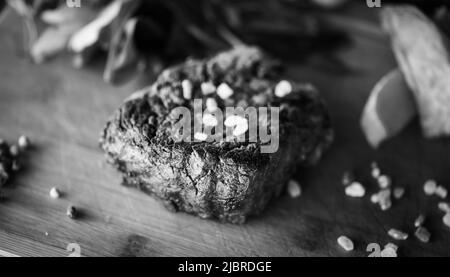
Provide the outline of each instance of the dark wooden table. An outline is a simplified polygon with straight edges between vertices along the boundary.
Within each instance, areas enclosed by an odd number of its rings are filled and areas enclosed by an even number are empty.
[[[66,249],[69,243],[79,243],[82,256],[369,256],[366,248],[369,243],[385,244],[392,241],[387,234],[387,229],[396,228],[410,232],[410,239],[399,243],[401,256],[450,256],[450,229],[442,224],[442,214],[437,208],[438,199],[424,196],[422,185],[427,178],[434,178],[450,189],[450,143],[449,139],[423,140],[417,121],[413,123],[399,136],[385,143],[376,152],[367,145],[359,126],[360,115],[369,92],[377,80],[395,65],[389,45],[374,21],[375,11],[364,8],[351,13],[357,15],[343,19],[339,16],[331,17],[339,26],[350,29],[353,45],[341,51],[338,57],[346,63],[347,70],[331,70],[322,57],[312,58],[308,64],[290,66],[289,75],[299,80],[311,81],[319,87],[328,103],[336,131],[336,141],[319,166],[308,170],[300,169],[298,177],[304,189],[302,197],[294,200],[285,195],[273,202],[263,215],[251,219],[247,224],[239,226],[199,219],[190,215],[170,213],[148,196],[120,186],[120,176],[105,160],[97,144],[100,132],[107,118],[135,88],[141,85],[136,81],[121,87],[112,87],[102,82],[98,65],[80,71],[71,68],[68,57],[59,58],[43,65],[34,65],[24,58],[20,50],[22,34],[17,16],[10,14],[0,26],[0,137],[12,141],[24,133],[32,139],[35,147],[24,156],[24,167],[4,191],[8,198],[0,203],[0,255],[39,256],[66,256],[70,254]],[[395,185],[406,187],[405,199],[397,201],[389,211],[383,212],[369,201],[370,194],[376,191],[376,186],[369,176],[369,164],[377,159],[383,171],[392,176]],[[354,169],[358,178],[367,186],[368,194],[362,199],[353,199],[346,197],[340,181],[343,171]],[[413,235],[413,221],[420,212],[428,214],[427,226],[433,234],[430,244],[420,243]],[[342,233],[354,239],[356,251],[347,254],[337,246],[336,240]],[[71,220],[64,214],[70,203],[80,208],[84,216],[78,220]],[[61,199],[55,200],[48,197],[51,187],[59,187],[65,193]]]

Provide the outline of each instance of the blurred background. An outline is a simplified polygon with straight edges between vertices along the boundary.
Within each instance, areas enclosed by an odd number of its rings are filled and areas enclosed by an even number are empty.
[[[1,0],[0,7],[8,6],[22,18],[23,32],[22,48],[26,57],[39,64],[47,61],[62,53],[70,53],[74,67],[81,68],[100,60],[105,64],[102,76],[105,81],[114,84],[122,84],[142,72],[157,73],[168,65],[190,58],[203,57],[240,44],[257,45],[272,55],[289,62],[299,62],[304,61],[314,54],[329,55],[335,50],[349,44],[344,28],[340,28],[339,24],[346,24],[346,19],[342,17],[342,12],[356,3],[368,6],[370,2],[386,4],[397,3],[412,3],[419,7],[429,15],[433,15],[450,5],[444,1],[407,1],[385,0],[379,1],[319,0],[249,0],[245,1],[223,0],[214,0],[189,2],[180,0],[124,1],[100,0],[82,1],[52,0],[19,0],[13,1]],[[362,28],[355,23],[354,29]]]

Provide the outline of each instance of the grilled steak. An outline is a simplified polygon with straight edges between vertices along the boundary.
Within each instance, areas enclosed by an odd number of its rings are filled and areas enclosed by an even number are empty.
[[[204,218],[216,218],[224,222],[243,223],[248,216],[260,213],[271,199],[281,193],[285,185],[299,166],[315,164],[321,156],[323,151],[331,142],[333,135],[328,114],[318,93],[311,85],[280,80],[280,67],[277,62],[264,56],[258,48],[240,47],[206,60],[192,60],[164,71],[152,86],[134,94],[127,99],[106,125],[100,143],[108,158],[124,175],[124,185],[135,187],[162,200],[166,207],[194,214]],[[205,114],[215,115],[214,110],[225,111],[227,107],[279,107],[279,121],[272,121],[272,114],[265,118],[259,117],[255,119],[279,138],[279,149],[273,152],[261,151],[268,142],[258,133],[250,140],[249,124],[256,122],[247,115],[232,118],[237,122],[232,133],[216,128],[217,133],[188,132],[187,137],[193,141],[180,140],[178,129],[179,117],[174,115],[174,111],[181,107],[187,108],[193,115],[191,120],[195,127],[196,121],[206,125]],[[195,107],[195,102],[201,99],[202,108],[199,114]],[[226,125],[232,121],[229,117],[224,117]],[[238,140],[238,136],[245,136],[245,141]]]
[[[4,185],[5,185],[11,175],[14,159],[11,154],[9,145],[1,139],[0,140],[0,188]]]

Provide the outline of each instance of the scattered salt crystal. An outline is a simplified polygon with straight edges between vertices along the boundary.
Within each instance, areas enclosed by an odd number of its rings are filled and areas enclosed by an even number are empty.
[[[377,180],[380,187],[380,188],[384,188],[382,189],[388,188],[391,184],[391,180],[389,176],[385,175],[380,175],[382,176],[379,176]]]
[[[446,202],[441,202],[438,204],[438,208],[442,211],[446,213],[450,213],[450,204]]]
[[[10,154],[14,157],[18,156],[19,152],[19,149],[17,145],[11,145],[9,151],[10,149]]]
[[[393,194],[394,198],[399,199],[401,199],[403,196],[405,192],[405,189],[402,187],[396,187],[395,189],[394,187]]]
[[[444,199],[446,198],[448,193],[447,189],[442,186],[437,186],[436,191],[435,189],[435,194],[441,198]]]
[[[436,181],[432,180],[427,180],[424,185],[424,190],[425,194],[429,196],[433,195],[436,191],[437,185]]]
[[[415,236],[421,241],[425,243],[428,243],[430,239],[431,234],[430,233],[425,227],[420,227],[416,229]]]
[[[378,194],[379,201],[378,202],[380,206],[383,211],[387,210],[392,207],[391,194],[391,190],[389,189],[382,189]]]
[[[365,189],[360,182],[352,182],[350,185],[345,188],[345,192],[347,196],[354,197],[363,197],[365,194]]]
[[[380,202],[380,206],[382,211],[384,211],[389,210],[392,206],[392,201],[390,199],[389,197],[389,199],[383,202]]]
[[[378,168],[373,168],[371,172],[373,178],[377,178],[380,177],[381,173],[380,169]]]
[[[420,214],[416,219],[414,222],[414,226],[417,227],[419,227],[423,225],[425,221],[426,217],[424,216],[426,215]]]
[[[340,236],[337,240],[338,244],[346,251],[352,251],[354,249],[354,245],[352,241],[352,240],[345,236]]]
[[[275,95],[280,98],[284,97],[288,95],[292,92],[292,86],[290,82],[285,80],[282,80],[276,85],[275,90]]]
[[[245,121],[240,122],[235,128],[233,131],[233,135],[237,137],[238,136],[245,134],[247,132],[249,125],[248,127],[248,123],[245,119]]]
[[[23,135],[19,137],[18,142],[18,146],[20,150],[24,150],[29,147],[30,143],[30,141],[28,137],[24,135]]]
[[[66,214],[69,218],[74,219],[78,216],[78,212],[76,208],[73,206],[69,206],[67,209]]]
[[[51,198],[55,199],[60,198],[60,193],[58,189],[54,187],[50,190],[50,194],[49,192]]]
[[[192,98],[193,85],[192,84],[189,80],[185,79],[186,80],[183,80],[181,84],[182,86],[183,93],[183,97],[188,100]]]
[[[342,178],[342,183],[344,186],[348,186],[354,179],[354,177],[352,173],[348,171],[346,172],[345,172]]]
[[[387,243],[389,244],[386,244],[384,248],[391,248],[395,251],[399,250],[398,249],[398,246],[396,244],[392,243]]]
[[[215,85],[211,82],[205,82],[201,84],[201,90],[204,95],[208,95],[213,93],[217,90],[216,89]]]
[[[218,105],[216,100],[213,98],[207,98],[206,101],[206,108],[208,112],[214,112],[218,109]]]
[[[290,180],[288,183],[287,189],[288,193],[292,198],[296,198],[300,196],[302,192],[300,184],[296,181],[294,180]]]
[[[377,179],[381,174],[381,170],[379,168],[377,163],[375,162],[374,161],[371,165],[371,174],[373,178]]]
[[[234,91],[226,83],[221,83],[217,89],[217,95],[222,99],[227,99],[231,96],[233,95]]]
[[[218,125],[218,121],[216,117],[210,114],[205,113],[203,116],[202,120],[204,125],[208,126],[212,126],[213,127]]]
[[[235,126],[233,133],[234,136],[239,136],[247,132],[249,125],[248,127],[248,122],[246,118],[240,116],[234,115],[232,115],[227,117],[224,123],[226,127],[231,127]]]
[[[224,124],[226,127],[233,127],[238,125],[244,121],[245,120],[246,122],[245,118],[235,115],[230,115],[232,116],[228,116],[225,121]]]
[[[393,258],[397,257],[397,251],[391,247],[386,247],[388,248],[385,248],[381,251],[380,256],[384,258],[384,257],[389,258]]]
[[[390,229],[387,234],[396,240],[406,240],[408,238],[408,234],[399,230],[395,229]]]
[[[443,222],[446,226],[450,227],[450,213],[447,213],[443,218]]]
[[[378,194],[374,194],[372,195],[371,196],[370,201],[375,204],[379,202],[379,198]]]
[[[197,140],[201,141],[205,141],[207,138],[208,137],[207,134],[199,132],[197,132],[194,134],[194,138]]]

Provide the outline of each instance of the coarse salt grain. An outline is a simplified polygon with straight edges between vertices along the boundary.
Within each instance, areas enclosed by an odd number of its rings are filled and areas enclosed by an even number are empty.
[[[285,80],[282,80],[276,85],[275,90],[275,95],[280,98],[284,97],[288,95],[292,92],[292,86],[290,82]]]
[[[233,131],[233,135],[235,136],[239,136],[247,132],[249,125],[248,127],[248,122],[246,118],[240,116],[234,115],[232,115],[227,117],[224,123],[226,127],[235,127]]]
[[[216,88],[212,82],[205,82],[201,84],[201,90],[204,95],[208,95],[214,93],[216,90]]]
[[[443,223],[448,227],[450,227],[450,213],[447,213],[443,218]]]
[[[398,250],[398,246],[396,244],[392,243],[388,243],[383,247],[386,248],[391,248],[396,251]]]
[[[14,157],[18,156],[19,152],[19,149],[17,145],[12,145],[9,150],[11,155]]]
[[[354,182],[345,188],[345,192],[347,196],[354,197],[363,197],[365,194],[365,189],[360,182]]]
[[[403,196],[405,192],[405,189],[402,187],[396,187],[395,189],[394,187],[393,194],[394,198],[399,199],[401,199]]]
[[[378,194],[372,194],[370,200],[371,202],[375,204],[379,202],[379,198]]]
[[[446,198],[448,193],[447,189],[442,186],[437,186],[436,191],[435,189],[435,194],[441,198],[444,199]]]
[[[387,234],[396,240],[406,240],[408,238],[408,234],[402,231],[395,229],[390,229]]]
[[[393,258],[397,257],[397,250],[396,250],[391,247],[386,247],[388,248],[384,248],[380,253],[380,256],[384,258]]]
[[[23,135],[19,137],[18,142],[18,147],[22,150],[24,150],[29,147],[30,143],[30,141],[28,137],[24,135]]]
[[[421,214],[416,218],[416,220],[414,222],[414,226],[417,227],[419,227],[423,225],[426,219],[425,215]]]
[[[340,236],[337,240],[338,244],[346,251],[352,251],[354,249],[354,245],[352,241],[352,240],[345,236]]]
[[[424,185],[424,191],[426,195],[430,196],[434,194],[436,190],[437,186],[437,185],[436,181],[432,180],[427,180]]]
[[[227,99],[233,95],[234,93],[233,89],[229,88],[231,87],[225,83],[221,83],[217,89],[217,95],[222,99]]]
[[[375,162],[374,161],[371,165],[371,174],[373,178],[377,179],[381,174],[381,170],[379,168],[377,163]]]
[[[263,94],[258,94],[253,96],[252,97],[252,102],[253,100],[254,104],[259,105],[264,105],[266,104],[268,100],[266,99],[268,99],[267,95]]]
[[[296,198],[300,196],[302,192],[300,184],[296,181],[294,180],[290,180],[288,183],[287,189],[288,193],[292,198]]]
[[[375,179],[380,177],[381,173],[380,169],[378,168],[374,168],[371,170],[371,174],[374,179],[375,177]]]
[[[206,108],[208,112],[214,112],[218,109],[218,105],[216,100],[213,98],[207,98],[206,101]]]
[[[344,173],[342,179],[342,183],[344,186],[348,186],[352,181],[353,183],[354,178],[353,174],[350,172],[348,171]]]
[[[78,212],[76,208],[73,206],[69,206],[67,209],[66,213],[69,218],[74,219],[78,216]]]
[[[389,199],[383,202],[380,202],[380,207],[382,211],[384,211],[389,210],[392,206],[392,201]]]
[[[51,198],[55,199],[60,198],[60,193],[58,189],[54,187],[50,190],[50,194],[49,192]]]
[[[446,213],[450,213],[450,204],[446,202],[441,202],[438,204],[438,208],[442,211]]]
[[[248,131],[248,124],[245,120],[245,122],[243,122],[236,126],[234,130],[233,131],[233,135],[237,137],[238,136],[240,136],[244,134]]]
[[[203,116],[202,120],[204,125],[208,126],[212,126],[213,127],[218,125],[218,121],[216,117],[210,114],[205,113]]]
[[[390,209],[392,205],[391,196],[391,190],[389,189],[382,189],[378,194],[379,201],[378,202],[380,206],[383,211]]]
[[[428,243],[430,239],[431,235],[429,231],[424,227],[420,227],[416,229],[415,236],[421,241],[425,243]]]
[[[380,188],[384,188],[382,189],[388,188],[391,184],[391,180],[389,176],[385,175],[380,175],[382,176],[379,176],[377,180],[380,187]]]
[[[188,100],[192,98],[193,85],[192,84],[190,80],[184,79],[181,84],[182,86],[183,93],[183,97]]]
[[[194,134],[194,138],[197,140],[201,141],[205,141],[207,138],[208,137],[207,134],[201,132],[197,132]]]
[[[235,115],[230,115],[232,116],[228,116],[225,121],[224,124],[226,127],[232,127],[243,124],[247,123],[247,120],[243,117]]]

